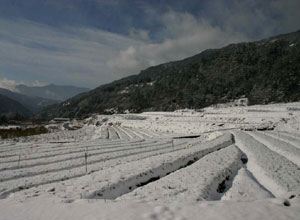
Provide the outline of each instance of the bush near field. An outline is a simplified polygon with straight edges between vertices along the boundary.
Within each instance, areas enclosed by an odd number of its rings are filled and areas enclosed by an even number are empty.
[[[12,138],[28,136],[36,135],[41,134],[48,133],[48,129],[43,126],[38,126],[40,127],[24,128],[16,128],[4,129],[0,129],[0,135],[2,139]]]

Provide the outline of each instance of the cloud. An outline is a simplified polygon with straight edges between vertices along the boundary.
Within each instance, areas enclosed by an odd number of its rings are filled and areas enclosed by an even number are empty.
[[[275,0],[271,2],[271,8],[276,11],[279,17],[280,15],[279,24],[280,22],[280,27],[284,29],[284,31],[289,31],[299,29],[300,25],[299,23],[300,19],[300,1],[298,0]]]
[[[49,83],[39,82],[41,81],[36,80],[30,84],[32,85],[30,86],[37,87],[43,87],[49,85]]]
[[[39,0],[30,0],[26,5],[26,10],[22,8],[24,4],[18,4],[18,8],[8,0],[3,5],[11,5],[10,10],[2,10],[10,12],[6,19],[0,17],[0,71],[4,77],[29,84],[37,80],[44,82],[60,84],[70,84],[88,87],[94,87],[128,75],[139,73],[142,69],[165,62],[183,59],[211,48],[219,48],[230,43],[260,39],[266,37],[295,30],[300,27],[300,0],[294,0],[238,0],[198,1],[190,0],[182,1],[168,0],[155,4],[151,4],[147,1],[99,0],[93,0],[83,4],[84,0],[75,1],[67,0],[62,2],[47,0],[47,7]],[[14,19],[11,17],[23,17],[52,25],[47,25],[26,20]],[[34,5],[42,10],[31,10]],[[20,16],[14,14],[20,10],[27,14],[18,13]],[[111,30],[113,33],[103,30]]]
[[[223,30],[218,27],[213,26],[210,22],[205,19],[199,19],[188,13],[181,13],[170,11],[162,16],[162,21],[164,25],[164,29],[160,34],[166,38],[163,41],[158,43],[145,43],[141,45],[129,46],[126,50],[120,51],[118,56],[108,62],[108,66],[115,72],[121,72],[125,75],[130,74],[137,73],[142,69],[147,67],[165,62],[182,59],[193,55],[210,48],[218,48],[227,45],[227,44],[247,40],[247,37],[239,33],[234,32],[230,30]]]
[[[235,0],[227,1],[220,1],[209,1],[204,4],[202,10],[198,9],[199,13],[193,13],[175,11],[171,9],[167,12],[163,14],[159,14],[151,7],[146,10],[151,17],[150,19],[160,20],[162,27],[155,33],[151,35],[159,41],[147,41],[140,45],[130,45],[127,49],[120,51],[119,55],[108,62],[108,66],[115,72],[123,73],[124,76],[129,74],[137,73],[142,69],[165,62],[179,60],[201,52],[206,49],[215,48],[219,48],[228,44],[244,41],[256,40],[279,34],[285,33],[297,30],[300,26],[299,22],[300,18],[300,0],[268,0],[264,1],[256,0]]]
[[[23,81],[28,84],[37,80],[45,82],[60,84],[70,84],[90,87],[94,87],[111,81],[120,77],[117,72],[111,72],[111,70],[106,64],[109,60],[118,55],[119,51],[127,48],[132,45],[140,45],[140,41],[116,34],[91,28],[82,28],[67,26],[62,28],[58,28],[24,20],[10,20],[0,19],[0,69],[5,77],[19,81]]]
[[[299,20],[300,18],[300,0],[245,0],[242,1],[238,0],[225,1],[220,1],[209,1],[203,16],[213,21],[218,26],[228,30],[233,30],[242,33],[252,39],[259,39],[270,36],[294,31],[300,28]]]
[[[16,87],[19,85],[24,85],[36,87],[42,87],[48,85],[48,83],[41,82],[37,80],[34,81],[30,83],[24,83],[23,81],[19,81],[11,80],[1,76],[1,73],[0,75],[0,88],[8,89],[9,90],[14,92],[18,92],[18,89]]]
[[[147,30],[145,30],[132,28],[129,31],[129,37],[133,38],[131,39],[136,39],[144,41],[150,41],[149,31]]]
[[[20,84],[20,83],[17,82],[13,80],[10,80],[6,78],[0,78],[0,88],[8,89],[8,90],[12,91],[16,91],[16,86]]]

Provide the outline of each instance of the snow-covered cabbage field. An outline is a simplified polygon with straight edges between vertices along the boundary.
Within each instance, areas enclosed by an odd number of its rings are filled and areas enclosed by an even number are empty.
[[[63,131],[13,140],[0,140],[0,219],[217,219],[300,219],[300,110],[300,103],[290,103],[247,107],[207,108],[200,112],[190,110],[173,112],[150,112],[139,114],[116,115],[106,116],[96,115],[81,122],[82,128],[75,131]]]

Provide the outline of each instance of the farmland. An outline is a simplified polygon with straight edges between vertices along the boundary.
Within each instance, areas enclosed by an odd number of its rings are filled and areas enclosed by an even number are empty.
[[[229,219],[236,215],[243,215],[251,219],[256,217],[270,219],[297,219],[300,205],[300,158],[299,103],[244,107],[207,108],[200,112],[189,110],[173,112],[150,112],[139,114],[111,115],[112,116],[95,115],[82,121],[82,129],[70,131],[64,130],[59,132],[2,140],[0,146],[0,209],[4,216],[14,216],[21,219],[21,215],[13,214],[11,207],[17,207],[28,218],[40,213],[31,214],[27,209],[37,204],[46,212],[45,216],[50,215],[51,210],[60,210],[59,205],[66,205],[75,212],[77,205],[81,204],[82,217],[86,216],[88,211],[98,214],[107,219],[119,218],[125,210],[129,210],[125,217],[129,219],[162,219],[183,216],[183,219],[192,217],[189,213],[196,213],[200,212],[208,218],[222,217],[213,211],[238,208],[232,215],[224,214]],[[118,207],[119,211],[111,215],[108,210],[112,207]],[[95,210],[96,203],[103,208],[101,213]],[[257,215],[250,215],[251,210],[258,210]],[[133,205],[140,207],[137,211],[133,211]],[[136,212],[135,218],[128,215]],[[193,207],[200,211],[189,211]],[[181,209],[177,208],[181,203]]]

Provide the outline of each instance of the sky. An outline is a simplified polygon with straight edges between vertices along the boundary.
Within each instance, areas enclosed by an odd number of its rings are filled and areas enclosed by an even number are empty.
[[[147,67],[170,61],[179,60],[196,54],[206,49],[223,47],[228,44],[256,40],[279,34],[291,32],[300,29],[300,0],[294,0],[130,0],[0,0],[0,87],[11,88],[20,83],[35,86],[40,86],[52,83],[62,85],[73,85],[83,87],[94,88],[98,86],[129,75],[136,74]]]

